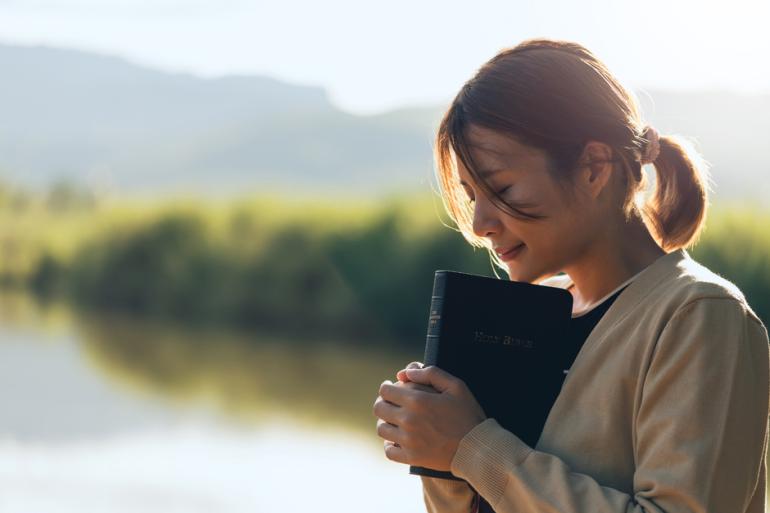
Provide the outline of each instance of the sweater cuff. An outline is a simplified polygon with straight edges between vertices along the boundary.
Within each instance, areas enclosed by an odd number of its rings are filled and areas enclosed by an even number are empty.
[[[493,508],[503,494],[508,477],[508,470],[522,463],[533,449],[511,432],[505,429],[493,418],[487,418],[472,429],[462,438],[450,465],[450,471],[456,476],[466,480]]]

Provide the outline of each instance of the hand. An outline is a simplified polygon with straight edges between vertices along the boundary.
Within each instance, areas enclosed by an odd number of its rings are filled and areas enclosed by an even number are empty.
[[[394,384],[388,380],[383,382],[373,408],[374,414],[378,417],[377,434],[386,440],[384,446],[386,458],[401,463],[448,471],[460,441],[470,430],[487,418],[483,410],[462,380],[434,366],[423,367],[419,362],[414,362],[396,374],[400,381]]]
[[[396,374],[396,376],[399,381],[398,385],[405,386],[413,389],[422,390],[428,392],[439,393],[435,388],[410,381],[405,372],[406,369],[415,368],[422,368],[423,364],[420,362],[410,362],[405,369],[399,370]],[[390,444],[400,448],[400,444],[387,440],[384,443],[387,455],[387,448]]]

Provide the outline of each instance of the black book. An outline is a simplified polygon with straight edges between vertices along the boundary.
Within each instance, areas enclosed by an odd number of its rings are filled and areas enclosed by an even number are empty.
[[[567,290],[555,287],[493,278],[438,269],[435,273],[423,364],[436,366],[463,380],[483,409],[487,417],[495,418],[498,423],[532,447],[536,445],[548,415],[565,379],[564,370],[568,352],[565,343],[571,317],[573,298]],[[462,481],[450,472],[410,465],[409,473]]]

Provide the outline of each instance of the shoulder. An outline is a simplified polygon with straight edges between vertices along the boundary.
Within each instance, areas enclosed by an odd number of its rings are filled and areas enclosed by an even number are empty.
[[[748,303],[742,291],[735,284],[684,253],[683,257],[665,264],[668,268],[658,275],[659,279],[654,287],[639,304],[646,313],[645,318],[649,328],[656,334],[652,339],[674,339],[674,345],[688,346],[686,340],[702,348],[711,347],[715,354],[739,350],[750,346],[752,351],[766,351],[768,340],[767,328]],[[731,340],[737,343],[724,343]]]
[[[646,300],[650,304],[657,302],[655,306],[649,306],[650,317],[646,318],[654,328],[648,355],[652,372],[656,372],[666,369],[672,370],[679,365],[694,365],[705,372],[709,369],[718,369],[727,376],[740,372],[758,376],[766,376],[770,370],[770,343],[766,327],[747,302],[743,293],[735,284],[692,259],[686,259],[677,264],[676,273],[669,275]]]
[[[759,318],[749,305],[742,291],[734,283],[691,258],[687,258],[678,263],[674,278],[663,283],[662,286],[666,289],[671,300],[678,304],[677,310],[682,310],[692,308],[697,304],[718,304],[729,305],[743,311],[747,317],[761,323]]]

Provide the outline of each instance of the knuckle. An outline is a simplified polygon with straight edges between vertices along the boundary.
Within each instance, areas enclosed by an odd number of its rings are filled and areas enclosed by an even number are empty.
[[[413,389],[428,392],[436,392],[436,389],[429,385],[419,384],[421,383],[408,382],[408,387]],[[419,402],[419,399],[415,398],[415,402]]]
[[[407,429],[411,428],[413,425],[415,419],[415,415],[411,413],[408,412],[402,415],[400,422],[401,422],[401,427]]]
[[[384,438],[386,434],[387,430],[387,423],[383,421],[378,421],[376,429],[377,435]]]

